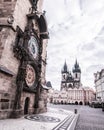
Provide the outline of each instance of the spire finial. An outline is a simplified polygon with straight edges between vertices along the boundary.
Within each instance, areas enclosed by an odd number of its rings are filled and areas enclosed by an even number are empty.
[[[76,57],[75,65],[76,64],[78,64],[77,59]]]

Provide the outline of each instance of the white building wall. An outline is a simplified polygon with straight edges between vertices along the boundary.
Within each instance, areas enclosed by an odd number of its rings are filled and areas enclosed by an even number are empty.
[[[81,88],[78,89],[76,88],[73,89],[69,88],[68,91],[54,91],[53,96],[53,103],[74,103],[74,105],[77,101],[79,105],[82,101],[83,106],[84,104],[89,102],[89,103],[94,100],[95,96],[95,94],[93,90],[88,87],[86,88],[88,89],[85,89],[81,87]]]
[[[96,96],[96,100],[99,100],[104,101],[104,69],[101,70],[101,71],[94,74],[95,78],[95,82]]]

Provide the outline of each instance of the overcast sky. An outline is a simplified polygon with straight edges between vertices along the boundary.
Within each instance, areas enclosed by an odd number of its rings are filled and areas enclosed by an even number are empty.
[[[70,71],[72,71],[73,66],[75,62],[76,58],[79,63],[82,72],[81,77],[82,75],[81,79],[83,86],[87,86],[92,87],[94,86],[94,73],[101,70],[104,66],[104,0],[44,0],[44,9],[46,13],[47,20],[50,37],[47,48],[48,54],[46,77],[47,81],[51,81],[53,88],[58,89],[60,89],[61,77],[61,70],[64,64],[66,58],[66,60],[67,64]]]

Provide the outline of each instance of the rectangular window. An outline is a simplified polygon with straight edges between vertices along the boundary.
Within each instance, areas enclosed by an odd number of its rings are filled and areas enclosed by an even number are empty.
[[[3,28],[1,26],[0,28],[0,32],[1,32]]]
[[[0,101],[3,102],[9,102],[9,100],[7,99],[1,99]]]
[[[8,109],[9,107],[9,100],[7,99],[1,99],[0,101],[1,105],[1,109]]]

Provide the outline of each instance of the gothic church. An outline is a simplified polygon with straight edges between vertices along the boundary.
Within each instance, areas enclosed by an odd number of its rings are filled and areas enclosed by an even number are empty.
[[[93,90],[89,87],[86,87],[82,86],[81,79],[81,70],[79,64],[76,59],[76,61],[72,70],[72,74],[68,69],[68,65],[67,67],[66,60],[63,67],[61,71],[61,77],[62,75],[61,83],[61,87],[60,91],[55,90],[52,95],[50,99],[51,102],[55,104],[71,104],[82,105],[86,104],[85,105],[90,103],[95,99],[95,95]]]
[[[63,67],[61,71],[62,77],[61,86],[61,90],[68,90],[70,88],[79,88],[81,85],[81,70],[79,65],[77,61],[77,59],[74,65],[73,70],[72,69],[73,75],[68,69],[68,65],[67,67],[66,60]]]

